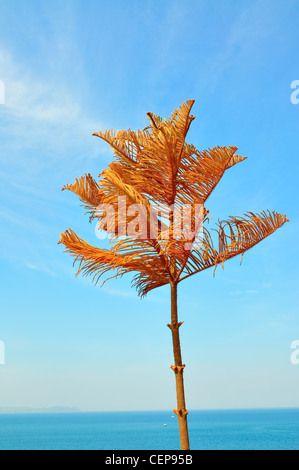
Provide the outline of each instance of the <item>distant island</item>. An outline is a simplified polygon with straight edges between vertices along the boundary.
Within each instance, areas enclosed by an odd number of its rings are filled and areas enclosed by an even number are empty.
[[[27,407],[0,407],[0,413],[57,413],[78,412],[82,411],[80,409],[75,407],[58,406],[54,406],[52,407],[39,408]]]

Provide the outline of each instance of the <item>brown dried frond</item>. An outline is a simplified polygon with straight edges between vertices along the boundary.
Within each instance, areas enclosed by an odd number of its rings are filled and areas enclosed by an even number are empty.
[[[127,139],[125,138],[126,134],[124,131],[107,130],[105,131],[98,131],[92,135],[99,137],[108,143],[110,147],[114,150],[115,156],[119,159],[121,163],[128,165],[132,165],[136,164],[136,150],[134,146],[130,146]]]
[[[91,175],[89,174],[80,177],[79,179],[75,178],[75,183],[63,186],[62,190],[67,189],[74,193],[78,195],[80,199],[84,204],[84,206],[90,214],[90,218],[93,218],[96,210],[96,208],[101,201],[101,196],[98,185]]]
[[[203,151],[199,151],[192,147],[192,153],[186,153],[181,166],[178,179],[178,185],[181,185],[180,198],[185,197],[186,201],[190,200],[204,204],[212,192],[219,182],[226,170],[237,163],[244,160],[247,157],[236,156],[235,153],[238,147],[217,147]]]
[[[248,213],[243,217],[231,217],[226,221],[218,222],[216,227],[217,239],[215,246],[211,235],[206,226],[208,210],[204,207],[204,216],[199,225],[195,217],[186,225],[181,214],[177,221],[175,214],[189,205],[193,217],[199,204],[204,205],[226,171],[247,158],[236,154],[237,147],[225,146],[199,151],[185,140],[194,116],[190,114],[195,100],[188,100],[176,109],[167,120],[153,113],[147,113],[150,125],[141,131],[121,130],[117,132],[113,130],[99,131],[94,134],[109,144],[113,151],[115,159],[99,176],[99,182],[95,181],[89,174],[76,179],[75,183],[62,187],[76,193],[89,211],[91,218],[99,219],[99,227],[113,235],[110,250],[93,247],[69,230],[61,235],[61,241],[79,264],[78,273],[91,274],[96,282],[104,274],[111,270],[116,272],[113,277],[136,271],[133,283],[141,296],[155,288],[171,282],[175,283],[210,267],[216,267],[234,256],[241,255],[271,234],[288,220],[286,216],[274,212]],[[121,204],[121,197],[126,199],[126,209]],[[137,213],[142,207],[142,214]]]
[[[273,233],[285,223],[290,220],[286,216],[276,212],[264,211],[259,214],[255,214],[249,211],[244,217],[230,217],[228,221],[222,221],[218,223],[218,249],[219,253],[217,263],[221,263],[237,255],[242,254]],[[229,233],[225,230],[229,228]]]
[[[243,217],[230,217],[228,221],[222,221],[218,222],[216,231],[219,245],[215,248],[210,232],[204,231],[203,243],[201,249],[195,251],[190,255],[185,270],[186,274],[181,275],[180,281],[196,273],[213,266],[216,268],[220,263],[223,267],[224,262],[238,255],[242,255],[251,248],[267,237],[272,234],[286,222],[290,220],[286,216],[275,212],[264,211],[260,214],[248,213]]]
[[[74,262],[79,264],[76,275],[80,274],[93,276],[93,281],[97,284],[102,275],[110,271],[117,271],[114,275],[109,278],[118,277],[126,273],[138,271],[143,274],[147,274],[148,281],[149,285],[152,281],[155,286],[157,276],[168,282],[169,277],[165,271],[165,267],[157,257],[157,253],[148,246],[145,254],[144,243],[137,250],[138,240],[134,240],[134,243],[127,243],[125,247],[125,242],[119,241],[118,244],[109,250],[102,249],[92,246],[78,236],[70,229],[61,234],[60,242],[65,245],[66,251],[74,257]]]

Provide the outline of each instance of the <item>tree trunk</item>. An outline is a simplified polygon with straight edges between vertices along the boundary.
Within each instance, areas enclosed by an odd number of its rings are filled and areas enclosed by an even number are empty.
[[[187,419],[188,410],[186,410],[183,377],[183,371],[185,366],[182,362],[179,333],[179,328],[183,322],[178,323],[177,300],[177,284],[171,283],[171,324],[166,325],[172,330],[172,337],[174,360],[174,366],[170,366],[174,372],[176,385],[177,409],[173,410],[178,418],[181,447],[182,450],[190,450],[189,441]]]

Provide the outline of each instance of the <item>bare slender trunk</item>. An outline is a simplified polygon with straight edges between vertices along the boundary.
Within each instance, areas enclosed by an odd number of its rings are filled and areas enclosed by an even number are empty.
[[[173,410],[178,418],[181,447],[182,450],[190,450],[189,441],[187,419],[188,410],[186,410],[183,377],[183,371],[185,366],[182,362],[179,333],[179,328],[183,322],[178,323],[177,298],[177,284],[171,283],[171,324],[166,325],[172,330],[172,337],[174,360],[174,365],[170,367],[174,370],[176,386],[177,408]]]

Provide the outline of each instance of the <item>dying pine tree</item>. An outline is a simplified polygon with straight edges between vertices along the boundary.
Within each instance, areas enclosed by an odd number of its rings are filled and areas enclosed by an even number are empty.
[[[177,287],[180,282],[205,269],[222,265],[228,260],[247,251],[288,221],[286,216],[275,212],[247,213],[241,217],[231,217],[215,224],[215,238],[207,228],[210,216],[206,206],[206,201],[226,171],[247,157],[236,155],[237,147],[218,147],[202,151],[187,143],[185,139],[194,116],[190,114],[195,100],[189,100],[173,112],[167,120],[148,112],[149,125],[141,131],[123,130],[116,132],[112,130],[100,131],[94,134],[109,144],[113,151],[115,159],[99,176],[97,181],[89,174],[76,179],[75,183],[62,187],[77,194],[87,210],[91,220],[97,219],[99,229],[106,231],[111,245],[110,249],[95,247],[80,238],[70,229],[61,234],[60,242],[79,264],[77,274],[92,275],[95,283],[107,272],[112,271],[112,278],[135,272],[132,283],[142,297],[155,288],[170,284],[171,312],[169,327],[172,336],[174,363],[171,367],[175,375],[177,407],[174,411],[178,418],[181,449],[189,450],[189,441],[183,375],[185,365],[182,360],[179,333],[182,322],[178,320]]]

